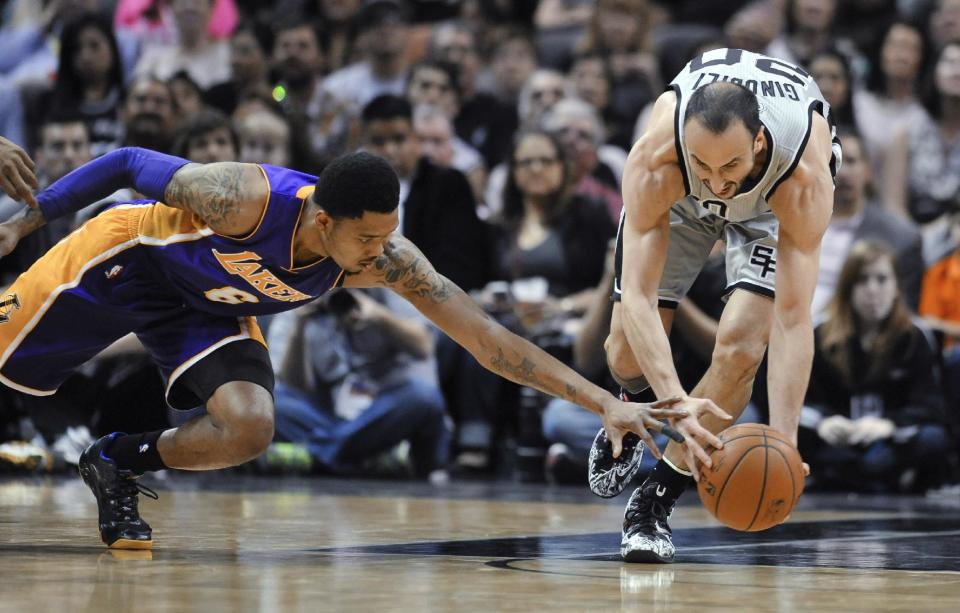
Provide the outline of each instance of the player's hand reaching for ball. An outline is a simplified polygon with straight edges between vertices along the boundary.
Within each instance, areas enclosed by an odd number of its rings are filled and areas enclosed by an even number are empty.
[[[651,403],[630,403],[612,398],[603,415],[603,425],[613,449],[613,457],[618,459],[621,453],[623,437],[628,431],[637,434],[655,457],[660,458],[661,453],[649,431],[662,432],[675,440],[682,437],[661,420],[673,421],[683,419],[689,415],[687,411],[676,406],[680,402],[680,398],[674,397]]]
[[[34,163],[24,151],[14,143],[0,136],[0,188],[13,199],[22,201],[35,209],[38,205],[32,190],[38,188]]]
[[[684,398],[678,406],[688,410],[688,415],[680,420],[671,420],[671,424],[685,439],[683,448],[686,465],[693,473],[694,479],[698,481],[699,477],[697,470],[698,463],[710,467],[712,463],[705,447],[710,446],[720,450],[723,446],[722,441],[714,434],[702,425],[703,418],[708,416],[728,422],[733,418],[711,400],[689,396]]]

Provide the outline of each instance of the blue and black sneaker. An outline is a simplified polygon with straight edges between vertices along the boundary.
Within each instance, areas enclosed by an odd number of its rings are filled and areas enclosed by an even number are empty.
[[[103,452],[120,433],[112,433],[94,442],[81,455],[79,461],[79,472],[84,481],[93,492],[97,501],[99,516],[99,528],[102,540],[108,547],[116,549],[152,549],[152,528],[141,518],[138,511],[138,494],[141,493],[153,499],[158,497],[155,492],[139,484],[136,480],[140,475],[128,470],[119,469],[114,461],[106,456]]]

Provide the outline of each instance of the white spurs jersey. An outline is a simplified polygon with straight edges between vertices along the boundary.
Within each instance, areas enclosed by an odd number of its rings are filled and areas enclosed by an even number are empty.
[[[670,84],[677,97],[675,120],[676,143],[687,196],[683,199],[689,210],[698,210],[700,216],[711,213],[733,222],[745,221],[770,211],[769,201],[778,186],[788,178],[799,162],[812,128],[812,113],[817,112],[827,119],[833,133],[833,154],[830,164],[834,177],[841,161],[841,151],[829,108],[813,78],[804,69],[787,62],[745,50],[728,48],[709,51],[689,62]],[[768,143],[768,158],[760,175],[755,179],[748,178],[734,197],[723,199],[713,194],[692,170],[693,163],[686,148],[683,129],[687,105],[696,88],[715,82],[731,82],[744,86],[757,95],[760,117]]]

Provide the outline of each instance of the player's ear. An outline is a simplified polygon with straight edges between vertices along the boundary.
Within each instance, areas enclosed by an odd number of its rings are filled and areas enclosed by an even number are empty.
[[[757,133],[753,145],[753,151],[755,155],[760,153],[762,151],[765,138],[764,135],[763,128],[760,128]]]
[[[316,225],[321,229],[327,231],[332,227],[334,220],[323,208],[317,207],[314,217]]]

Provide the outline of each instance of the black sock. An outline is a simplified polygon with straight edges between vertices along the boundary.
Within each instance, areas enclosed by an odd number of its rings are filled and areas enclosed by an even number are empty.
[[[671,503],[676,500],[693,481],[692,477],[679,472],[663,459],[660,459],[650,473],[645,483],[654,482],[665,487],[662,489],[657,487],[657,495],[663,500]]]
[[[115,461],[118,468],[122,470],[128,470],[138,474],[148,471],[157,471],[167,468],[160,457],[157,447],[157,442],[163,430],[145,433],[118,436],[109,447],[105,448],[105,454]]]

